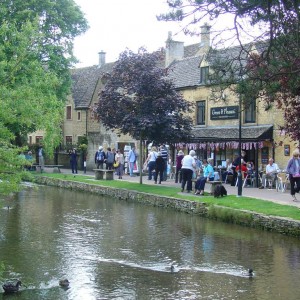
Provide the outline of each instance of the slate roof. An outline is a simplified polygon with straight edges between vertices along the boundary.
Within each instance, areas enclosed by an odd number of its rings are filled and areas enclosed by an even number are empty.
[[[95,92],[97,93],[96,88],[98,82],[104,74],[111,71],[114,63],[107,63],[100,68],[96,65],[89,67],[74,69],[71,71],[72,81],[72,95],[75,105],[75,109],[85,109],[89,108],[92,98]]]
[[[112,70],[114,63],[106,63],[99,69],[97,65],[89,67],[76,69],[72,69],[72,94],[75,105],[75,109],[87,109],[89,106],[93,96],[96,91],[97,82],[101,79],[102,75]],[[198,55],[200,48],[200,43],[189,45],[184,47],[184,58],[180,60],[175,60],[169,67],[169,76],[173,81],[177,89],[191,87],[200,85],[200,64],[203,58],[203,55]],[[241,50],[241,46],[237,46],[222,50],[217,50],[211,55],[207,57],[208,61],[217,56],[222,57],[229,57],[234,58],[241,54],[246,62],[246,52]],[[262,43],[258,45],[259,50],[261,50],[266,46]],[[250,49],[251,44],[248,44],[247,49]]]
[[[211,141],[220,141],[224,140],[229,141],[238,141],[239,137],[239,126],[224,126],[222,127],[199,127],[201,128],[194,127],[192,131],[192,141],[202,142]],[[254,126],[242,127],[242,141],[252,141],[273,140],[273,125],[260,125]]]
[[[176,88],[179,88],[195,86],[199,85],[200,79],[200,70],[199,66],[202,59],[202,57],[198,56],[194,57],[191,57],[185,58],[181,60],[175,61],[169,68],[169,76],[168,76],[174,83]]]

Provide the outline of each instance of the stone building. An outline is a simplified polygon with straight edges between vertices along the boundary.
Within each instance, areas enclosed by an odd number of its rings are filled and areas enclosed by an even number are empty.
[[[196,150],[197,156],[201,159],[211,157],[215,158],[215,165],[220,165],[228,158],[233,159],[238,152],[239,140],[239,119],[240,114],[239,97],[228,90],[222,91],[219,96],[212,97],[212,89],[207,81],[210,71],[210,62],[207,58],[207,54],[210,48],[210,27],[205,24],[201,29],[201,40],[196,44],[185,46],[183,42],[174,41],[170,32],[166,41],[165,54],[165,67],[169,69],[169,76],[174,82],[177,90],[181,92],[185,99],[195,104],[195,109],[193,114],[194,126],[192,133],[193,137],[189,144],[184,145],[179,142],[174,149],[182,148],[187,151],[192,148]],[[62,123],[62,132],[64,144],[77,144],[83,136],[88,137],[88,146],[87,169],[94,168],[94,154],[99,146],[124,149],[125,145],[132,145],[137,143],[129,136],[120,136],[105,129],[101,123],[95,119],[91,107],[98,102],[98,93],[105,85],[105,73],[112,71],[113,63],[105,63],[105,52],[100,51],[98,65],[72,70],[72,92],[66,104],[64,119]],[[256,101],[246,109],[242,108],[241,119],[241,133],[242,149],[246,151],[248,160],[252,160],[258,169],[264,169],[269,157],[273,157],[281,169],[285,168],[291,152],[298,145],[292,141],[279,130],[279,126],[283,123],[282,111],[272,108],[266,110],[263,103]],[[42,139],[42,133],[36,133],[29,136],[29,143],[34,143]],[[225,56],[240,50],[237,46],[226,50]],[[252,51],[259,51],[256,45],[250,45]],[[171,155],[176,156],[176,151]]]
[[[80,144],[81,138],[87,137],[88,141],[87,158],[87,169],[95,169],[94,156],[100,145],[106,150],[107,147],[124,150],[125,146],[133,146],[137,142],[129,136],[119,136],[114,132],[107,130],[96,117],[91,108],[98,103],[98,93],[103,88],[105,81],[105,74],[111,71],[113,63],[105,63],[105,52],[101,51],[99,54],[99,61],[98,65],[71,70],[72,80],[72,86],[71,93],[66,102],[64,118],[61,127],[63,143],[64,147],[60,154],[60,163],[68,165],[68,158],[62,158],[67,145],[71,147]],[[43,132],[35,132],[29,136],[29,143],[39,143],[43,137]]]
[[[210,62],[207,56],[210,46],[210,27],[206,24],[201,28],[201,41],[197,44],[185,47],[183,43],[174,41],[170,32],[166,44],[166,67],[170,69],[170,76],[173,80],[177,90],[181,92],[185,99],[195,104],[195,109],[193,114],[194,126],[192,133],[193,138],[189,144],[185,145],[178,143],[177,148],[191,148],[195,149],[200,159],[211,157],[215,158],[215,165],[221,165],[227,158],[232,159],[238,154],[239,142],[239,132],[240,108],[241,110],[241,135],[242,149],[246,151],[247,160],[254,162],[258,169],[264,170],[269,158],[273,157],[281,169],[285,169],[290,153],[299,144],[293,142],[279,130],[279,126],[283,124],[283,112],[273,107],[266,109],[265,104],[254,99],[248,107],[240,107],[239,96],[228,90],[223,90],[220,94],[212,93],[212,87],[208,81],[208,74],[213,71],[210,67]],[[227,51],[221,55],[234,55],[241,52],[240,47],[234,47],[221,51]],[[249,51],[260,52],[259,45],[249,45]]]

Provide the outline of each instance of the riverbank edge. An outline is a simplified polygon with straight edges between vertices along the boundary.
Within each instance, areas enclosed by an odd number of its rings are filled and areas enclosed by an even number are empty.
[[[286,218],[268,216],[250,211],[240,210],[214,205],[210,205],[206,203],[162,196],[130,190],[119,188],[115,188],[104,186],[78,182],[64,180],[60,179],[38,176],[34,181],[38,184],[58,187],[68,189],[88,192],[94,194],[109,196],[124,201],[130,201],[147,205],[177,210],[178,211],[201,216],[207,218],[222,221],[228,223],[244,226],[287,235],[292,236],[300,237],[300,221],[293,220]]]

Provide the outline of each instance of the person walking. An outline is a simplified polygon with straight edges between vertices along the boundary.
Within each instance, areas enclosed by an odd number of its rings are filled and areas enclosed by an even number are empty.
[[[175,179],[175,183],[178,183],[178,179],[179,179],[179,183],[183,182],[182,181],[182,176],[181,172],[182,164],[182,160],[184,157],[184,152],[181,150],[179,150],[177,155],[176,158],[176,166]]]
[[[293,151],[292,156],[289,160],[287,166],[286,171],[289,175],[289,177],[291,188],[291,192],[292,200],[294,201],[298,201],[298,200],[295,195],[295,193],[300,191],[300,167],[299,150],[297,149]]]
[[[131,177],[135,176],[134,175],[133,172],[135,163],[136,163],[137,156],[134,145],[130,151],[129,151],[128,155],[129,171]]]
[[[72,172],[72,174],[76,174],[78,173],[77,168],[77,153],[75,147],[70,154],[70,161]]]
[[[144,164],[145,165],[147,166],[148,164],[148,180],[152,180],[152,174],[155,169],[156,164],[156,160],[158,155],[156,147],[152,147]]]
[[[165,162],[165,167],[163,181],[166,181],[167,179],[167,172],[168,158],[169,154],[168,156],[168,150],[166,146],[164,145],[166,144],[162,144],[160,147],[160,151]]]
[[[193,173],[196,167],[196,164],[194,159],[195,153],[195,151],[194,150],[190,150],[189,154],[185,156],[184,157],[182,160],[182,166],[181,170],[182,176],[181,188],[181,192],[184,192],[185,188],[185,185],[187,185],[186,189],[189,194],[192,190],[192,179]]]
[[[116,152],[115,159],[116,165],[117,163],[116,172],[117,174],[119,179],[122,179],[124,167],[124,156],[121,152],[119,148]]]
[[[155,185],[157,182],[158,176],[159,174],[159,182],[157,183],[161,184],[161,181],[163,181],[165,166],[165,161],[162,156],[162,153],[158,151],[157,156],[155,163],[155,172],[154,179]]]

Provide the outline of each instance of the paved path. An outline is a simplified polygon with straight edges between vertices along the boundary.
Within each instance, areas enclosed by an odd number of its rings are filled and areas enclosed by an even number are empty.
[[[242,189],[242,195],[245,196],[261,199],[271,201],[276,203],[289,205],[296,206],[300,208],[300,195],[296,194],[298,201],[296,202],[292,201],[292,198],[289,190],[285,192],[278,191],[278,193],[275,188],[271,190],[267,189],[261,189],[250,187],[246,188],[246,187]],[[162,182],[161,186],[169,186],[178,187],[178,191],[180,191],[181,187],[179,183],[175,183],[173,178],[166,181]],[[233,187],[229,184],[224,184],[225,187],[229,195],[237,195],[237,187]],[[131,177],[128,175],[124,175],[122,180],[140,183],[140,177],[138,176]],[[154,181],[152,179],[151,181],[147,179],[147,176],[143,176],[142,182],[145,184],[154,185]],[[85,175],[94,177],[94,171],[87,171]],[[71,169],[61,169],[61,173],[71,173]],[[79,171],[79,174],[84,175],[83,171]],[[121,180],[116,178],[118,177],[115,176],[115,180]],[[48,172],[53,172],[50,168]],[[207,190],[209,188],[206,184]],[[158,183],[156,186],[160,186]],[[47,169],[44,170],[47,171]]]

